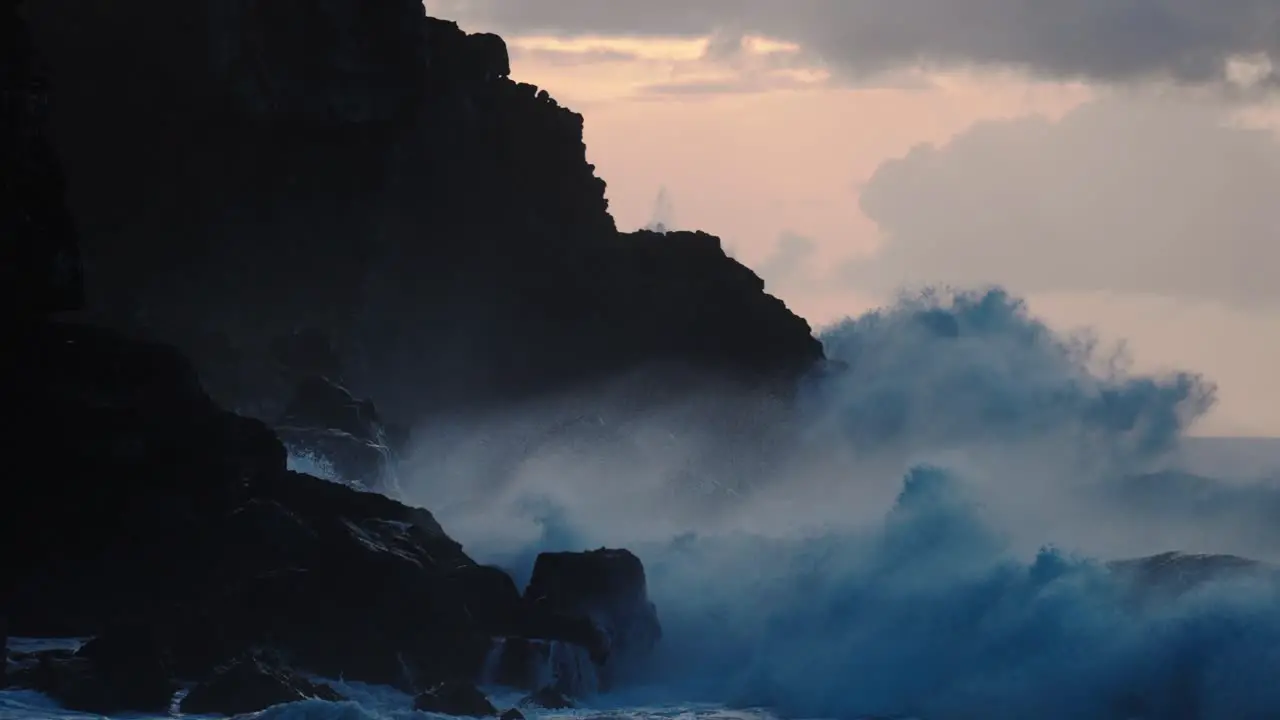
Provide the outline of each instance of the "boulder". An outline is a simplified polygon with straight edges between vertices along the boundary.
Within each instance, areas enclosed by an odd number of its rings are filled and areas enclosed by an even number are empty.
[[[414,710],[457,716],[486,717],[498,715],[497,710],[483,693],[473,683],[455,680],[442,683],[416,696],[414,700]]]
[[[274,705],[314,698],[338,702],[344,698],[329,686],[312,682],[288,670],[274,666],[257,658],[247,657],[236,661],[218,671],[212,678],[193,687],[180,703],[181,713],[197,715],[236,715],[257,712]]]
[[[502,37],[492,33],[477,33],[466,36],[466,42],[470,60],[467,65],[476,69],[479,80],[488,81],[507,78],[511,73],[511,69],[508,48]]]
[[[500,153],[524,168],[550,163],[559,186],[541,184],[535,207],[586,187],[590,191],[554,214],[556,224],[612,229],[598,181],[582,160],[581,119],[499,76],[506,70],[494,38],[477,40],[478,61],[458,28],[425,23],[420,2],[228,3],[131,0],[101,4],[52,0],[1,7],[2,164],[14,180],[0,188],[0,234],[19,240],[5,246],[4,364],[0,377],[0,455],[41,459],[0,487],[0,545],[5,551],[0,597],[10,634],[95,638],[76,653],[25,658],[12,677],[88,712],[167,712],[177,680],[217,684],[216,669],[265,648],[296,670],[412,689],[478,676],[496,634],[534,630],[558,642],[603,646],[586,635],[593,622],[549,611],[535,624],[510,584],[477,566],[426,510],[287,470],[285,448],[267,423],[222,409],[206,388],[266,387],[241,377],[226,384],[203,382],[182,352],[160,338],[217,348],[210,366],[264,363],[270,340],[314,318],[381,362],[357,363],[367,377],[396,378],[396,358],[415,366],[444,298],[413,273],[435,267],[434,281],[467,267],[456,295],[481,276],[503,289],[511,273],[484,271],[511,227],[487,228],[477,243],[423,243],[421,229],[443,239],[462,217],[492,216],[492,175],[494,140],[515,131],[501,108],[521,107],[541,128],[517,138]],[[95,301],[77,322],[51,322],[46,314],[82,305],[74,227],[92,237]],[[315,382],[301,395],[348,414],[317,423],[328,430],[373,417],[367,407]],[[390,210],[423,211],[393,242],[370,251],[367,221]],[[413,182],[375,190],[393,158],[409,158]],[[478,133],[456,113],[480,108]],[[77,194],[64,198],[59,156]],[[389,306],[405,327],[375,322]],[[241,666],[245,683],[270,680]],[[453,220],[435,224],[431,217],[450,208]],[[49,59],[48,86],[36,55]],[[381,300],[364,293],[392,288]]]
[[[322,376],[313,375],[302,380],[297,386],[283,414],[274,425],[277,434],[292,454],[307,457],[331,468],[335,479],[355,485],[383,491],[395,488],[394,459],[379,417],[371,401],[356,400],[345,388]]]
[[[606,691],[635,664],[647,658],[662,635],[655,606],[648,599],[644,568],[638,557],[626,550],[600,549],[595,551],[542,553],[536,558],[533,574],[522,598],[526,609],[525,629],[520,637],[505,640],[495,666],[499,681],[514,687],[536,689],[544,668],[548,668],[560,692]],[[583,667],[573,648],[580,648],[595,669]],[[566,642],[573,647],[564,648],[556,644]]]
[[[574,703],[563,693],[554,687],[544,687],[522,699],[519,703],[521,707],[555,710],[571,709],[575,707]]]
[[[135,628],[120,628],[93,640],[74,653],[58,650],[39,652],[18,659],[11,680],[12,685],[45,693],[69,710],[100,714],[128,712],[168,713],[178,687],[171,679],[163,649],[145,634],[134,634]]]
[[[425,509],[409,507],[390,498],[285,470],[285,449],[264,424],[220,410],[203,392],[190,366],[175,350],[87,326],[63,323],[34,328],[14,345],[11,393],[9,432],[0,441],[11,456],[32,452],[43,458],[40,479],[5,484],[0,509],[0,527],[21,551],[8,567],[7,612],[13,634],[21,636],[89,636],[116,626],[142,626],[166,650],[174,677],[199,682],[219,667],[258,648],[274,649],[289,666],[320,675],[413,689],[480,673],[493,639],[525,624],[516,587],[500,570],[480,568]],[[583,641],[584,620],[541,625],[538,632],[566,641]],[[33,423],[26,409],[36,408],[43,420]]]
[[[648,598],[644,568],[639,558],[627,550],[603,548],[595,551],[541,553],[536,560],[530,582],[524,593],[525,599],[532,607],[570,617],[586,616],[592,618],[608,637],[610,660],[646,656],[652,651],[662,634],[655,605]]]

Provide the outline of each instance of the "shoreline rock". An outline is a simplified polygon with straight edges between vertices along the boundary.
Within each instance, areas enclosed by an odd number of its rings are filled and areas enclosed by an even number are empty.
[[[40,470],[57,483],[32,481],[7,491],[0,519],[24,544],[7,580],[14,585],[5,610],[14,636],[90,636],[118,627],[141,627],[163,651],[174,677],[200,682],[226,663],[262,647],[275,651],[288,668],[413,690],[453,679],[477,679],[495,637],[511,635],[584,645],[602,658],[605,648],[590,618],[567,605],[552,612],[530,608],[503,571],[476,565],[427,510],[406,506],[392,499],[286,470],[284,448],[265,425],[218,409],[201,390],[193,372],[173,350],[79,325],[51,324],[25,338],[17,358],[25,407],[41,407],[51,420],[21,425],[2,442],[46,459]]]
[[[216,714],[230,716],[257,712],[274,705],[311,699],[318,699],[336,702],[343,700],[343,696],[328,685],[312,682],[288,670],[271,665],[258,658],[249,657],[238,660],[219,670],[209,679],[193,687],[180,701],[179,708],[183,714],[202,715]]]

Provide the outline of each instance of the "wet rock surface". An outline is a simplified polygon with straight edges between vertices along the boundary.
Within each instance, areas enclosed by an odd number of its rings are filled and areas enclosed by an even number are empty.
[[[262,647],[273,649],[291,667],[325,676],[411,688],[478,675],[496,635],[530,636],[603,649],[588,617],[563,610],[533,612],[504,572],[475,564],[425,509],[408,507],[387,497],[285,470],[285,448],[264,424],[220,410],[202,391],[194,372],[176,351],[87,326],[50,323],[24,336],[16,356],[23,379],[14,407],[41,407],[44,423],[21,423],[2,439],[8,452],[36,452],[47,459],[42,470],[57,481],[6,486],[1,518],[5,531],[23,539],[6,578],[9,631],[18,636],[92,636],[123,627],[143,628],[164,659],[165,676],[201,682],[229,661]],[[110,666],[134,667],[136,658],[124,654],[110,661]],[[104,634],[81,652],[88,654],[108,640]],[[84,654],[71,669],[88,662]]]
[[[473,683],[461,681],[448,681],[428,690],[414,697],[414,710],[457,716],[486,717],[498,715],[498,711],[483,693]]]
[[[333,473],[335,479],[364,488],[386,492],[395,489],[395,455],[390,447],[386,431],[372,402],[355,398],[343,387],[321,376],[309,376],[298,384],[282,415],[274,424],[273,428],[292,455],[305,457],[323,465]]]
[[[538,690],[522,699],[519,703],[521,707],[555,710],[571,709],[576,705],[563,693],[553,687],[546,687]]]
[[[275,705],[313,698],[332,701],[345,699],[328,685],[312,682],[292,672],[257,658],[243,658],[218,671],[210,679],[193,687],[182,699],[179,706],[182,713],[201,715],[209,714],[234,715],[256,712]]]
[[[40,691],[55,699],[68,709],[90,713],[111,714],[129,711],[167,713],[179,688],[172,675],[165,649],[146,633],[146,628],[121,627],[114,628],[76,650],[43,650],[15,657],[11,686]]]

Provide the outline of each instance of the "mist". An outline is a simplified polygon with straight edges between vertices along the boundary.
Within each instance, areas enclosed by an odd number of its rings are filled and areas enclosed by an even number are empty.
[[[1280,557],[1280,535],[1269,529],[1279,495],[1271,486],[1222,483],[1182,473],[1177,465],[1182,437],[1213,405],[1214,385],[1193,373],[1132,375],[1118,349],[1102,347],[1087,334],[1059,334],[1031,316],[1020,300],[996,288],[971,291],[928,290],[821,332],[830,366],[807,380],[792,403],[746,396],[724,388],[691,392],[646,411],[631,403],[644,375],[504,413],[418,429],[400,475],[407,501],[429,507],[475,558],[506,568],[523,583],[538,552],[625,545],[643,558],[666,631],[660,657],[611,700],[621,703],[695,699],[774,708],[788,717],[904,713],[927,717],[1124,717],[1139,710],[1162,717],[1252,717],[1280,703],[1280,691],[1255,674],[1275,665],[1280,629],[1275,584],[1256,580],[1217,581],[1155,606],[1134,606],[1105,563],[1169,551],[1234,554],[1264,560]]]

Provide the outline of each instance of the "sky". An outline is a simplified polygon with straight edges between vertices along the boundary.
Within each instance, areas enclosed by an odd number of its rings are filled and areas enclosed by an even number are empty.
[[[1032,312],[1064,331],[1091,329],[1106,346],[1124,347],[1135,371],[1196,370],[1219,384],[1219,403],[1197,434],[1280,436],[1280,283],[1270,282],[1280,265],[1280,10],[1274,0],[522,0],[426,0],[428,13],[457,21],[469,32],[495,31],[508,39],[514,78],[547,89],[560,103],[584,114],[588,159],[607,182],[611,211],[624,231],[660,222],[671,228],[706,230],[722,237],[734,256],[763,276],[769,290],[818,327],[893,301],[895,294],[926,286],[972,287],[999,284],[1027,299]]]

